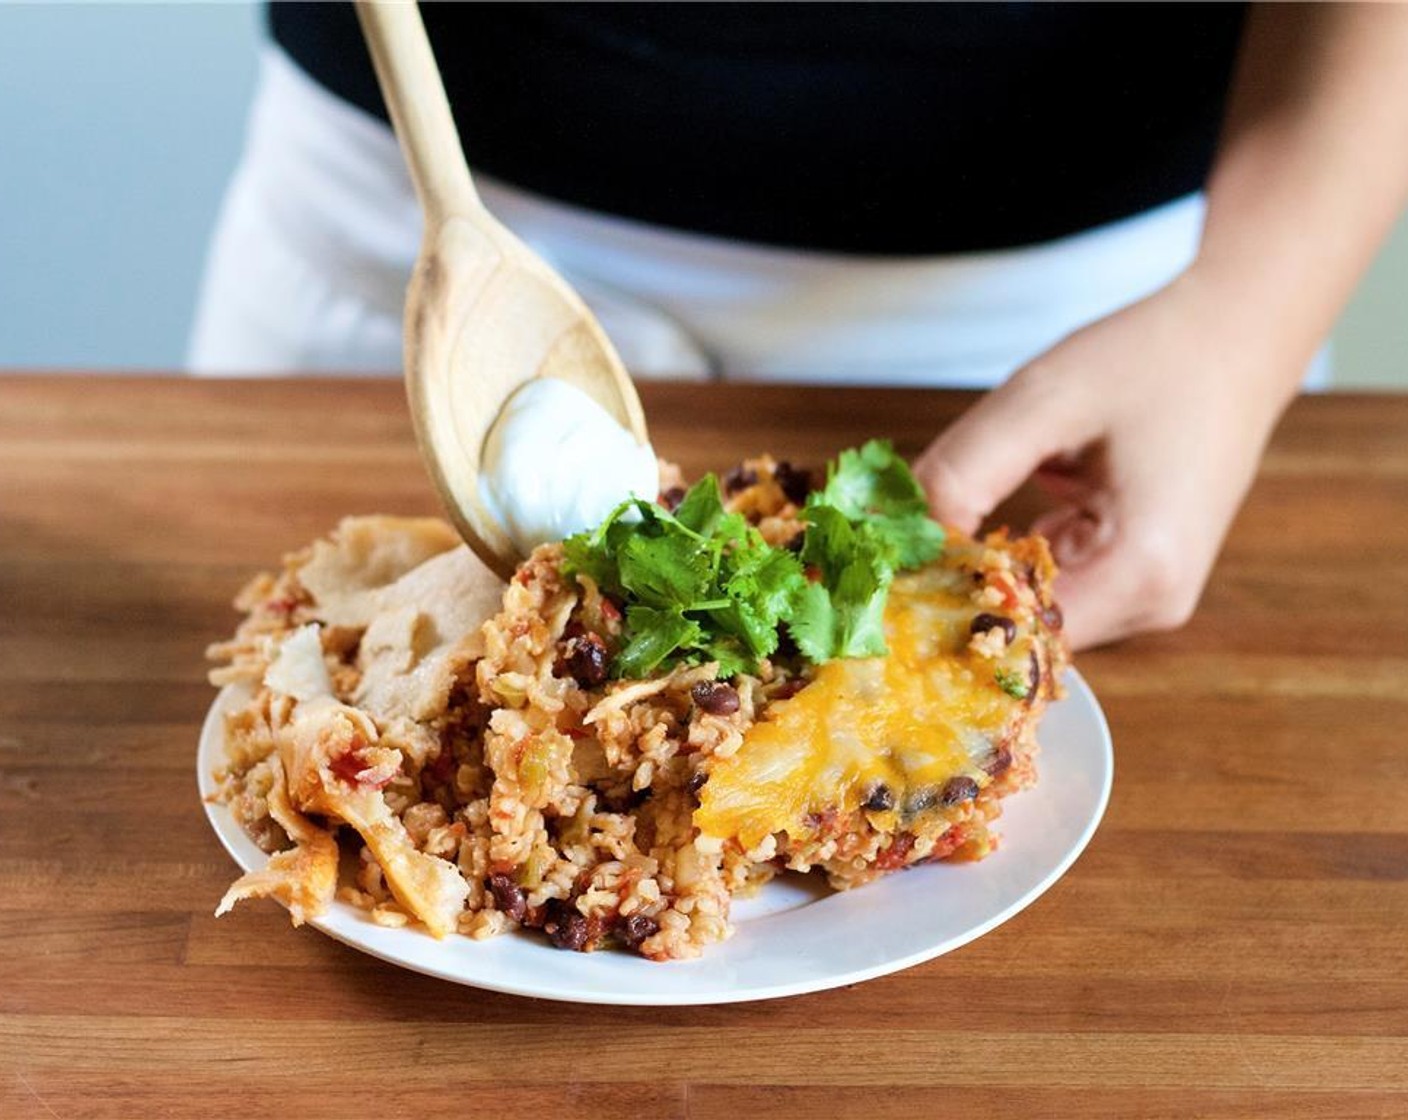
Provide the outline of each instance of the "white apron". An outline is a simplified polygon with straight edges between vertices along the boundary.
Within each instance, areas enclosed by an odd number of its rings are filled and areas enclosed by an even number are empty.
[[[1185,269],[1196,253],[1203,217],[1202,197],[1189,196],[1132,218],[1031,248],[920,258],[868,257],[762,247],[680,232],[592,212],[530,194],[481,174],[475,177],[487,208],[555,266],[593,308],[633,374],[643,376],[980,387],[993,385],[1072,331],[1156,291]],[[395,138],[387,126],[320,87],[275,47],[265,47],[244,153],[221,210],[203,280],[189,355],[190,370],[199,374],[396,373],[401,368],[401,304],[422,229],[416,202]]]

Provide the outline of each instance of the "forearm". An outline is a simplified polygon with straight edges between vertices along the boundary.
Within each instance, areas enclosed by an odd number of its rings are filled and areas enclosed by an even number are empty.
[[[1266,368],[1275,370],[1281,391],[1291,392],[1311,355],[1323,340],[1399,213],[1408,194],[1408,5],[1329,5],[1256,7],[1251,11],[1219,152],[1208,185],[1208,212],[1201,250],[1189,275],[1223,311],[1229,323],[1262,339],[1271,351]]]

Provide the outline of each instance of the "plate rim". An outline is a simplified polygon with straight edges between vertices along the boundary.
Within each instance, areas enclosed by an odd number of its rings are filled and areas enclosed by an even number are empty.
[[[1084,852],[1103,819],[1112,791],[1114,775],[1113,741],[1105,713],[1085,678],[1072,666],[1062,675],[1068,695],[1051,706],[1069,701],[1072,693],[1080,693],[1094,718],[1092,731],[1097,732],[1102,777],[1091,814],[1075,840],[1037,883],[985,920],[914,952],[893,957],[873,965],[771,985],[692,992],[608,991],[577,989],[558,990],[484,976],[469,977],[429,962],[392,954],[340,928],[339,919],[354,918],[371,929],[426,938],[425,931],[374,926],[349,904],[334,900],[329,912],[304,923],[343,945],[391,965],[457,985],[514,996],[568,1003],[610,1006],[697,1006],[753,1002],[804,995],[860,983],[908,969],[956,950],[989,933],[1032,905],[1064,876]],[[212,702],[201,725],[196,754],[197,784],[206,819],[221,845],[241,872],[251,870],[237,849],[234,834],[245,835],[227,807],[211,799],[216,788],[207,747],[222,729],[219,721],[235,695],[248,691],[248,685],[230,684],[221,688]],[[640,963],[648,968],[697,967],[708,963],[708,949],[701,960]],[[1040,795],[1041,781],[1019,796]],[[525,936],[516,931],[505,936]]]

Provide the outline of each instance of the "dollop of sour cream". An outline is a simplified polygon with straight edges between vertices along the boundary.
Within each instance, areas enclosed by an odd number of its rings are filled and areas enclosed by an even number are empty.
[[[596,525],[621,501],[632,496],[654,501],[659,487],[658,464],[652,447],[637,443],[635,437],[585,392],[564,381],[539,377],[523,385],[508,399],[485,443],[479,483],[480,497],[524,555],[543,542],[559,540]]]

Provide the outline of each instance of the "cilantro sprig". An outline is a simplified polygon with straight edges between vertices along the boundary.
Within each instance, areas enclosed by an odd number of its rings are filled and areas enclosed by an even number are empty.
[[[884,655],[883,610],[895,572],[923,565],[938,555],[943,545],[943,528],[928,518],[923,492],[888,441],[872,441],[829,464],[826,487],[810,495],[800,515],[807,525],[800,555],[768,544],[740,513],[726,510],[716,477],[708,474],[691,488],[673,513],[659,505],[634,498],[621,503],[596,529],[564,541],[567,571],[585,575],[625,604],[625,643],[611,665],[614,676],[642,678],[666,663],[718,661],[721,678],[752,669],[779,648],[784,626],[804,657],[816,664],[839,657],[863,657]]]
[[[939,555],[944,543],[944,528],[928,517],[926,497],[907,466],[888,441],[871,440],[859,449],[846,450],[828,468],[827,486],[810,496],[801,514],[808,525],[802,553],[803,562],[817,567],[823,578],[803,591],[788,626],[802,654],[815,663],[838,657],[864,657],[884,655],[883,613],[889,587],[896,572],[921,566]]]
[[[751,668],[778,648],[781,619],[807,581],[800,561],[792,553],[771,547],[741,514],[725,511],[717,479],[711,473],[693,486],[673,514],[660,506],[634,498],[622,503],[594,532],[571,537],[563,544],[569,570],[583,573],[626,602],[626,643],[613,663],[614,675],[633,678],[645,676],[666,661],[718,661],[722,677]]]
[[[855,524],[862,522],[881,548],[883,560],[896,570],[918,568],[939,556],[945,539],[943,527],[929,517],[927,499],[903,458],[896,454],[889,440],[871,440],[860,448],[843,451],[835,463],[829,464],[826,488],[809,498],[808,508],[833,507]]]

